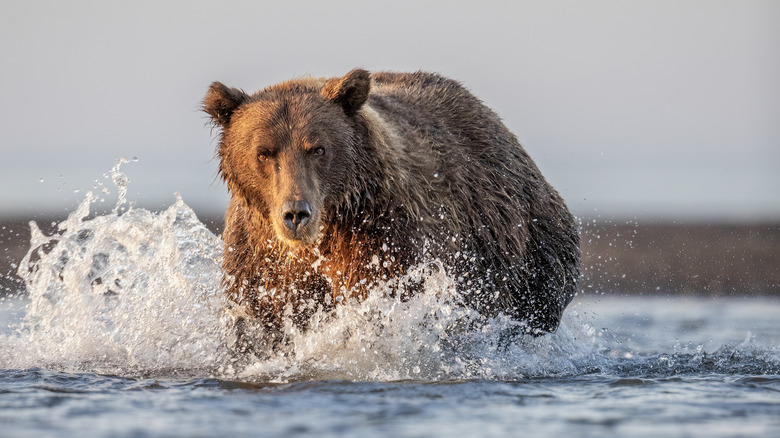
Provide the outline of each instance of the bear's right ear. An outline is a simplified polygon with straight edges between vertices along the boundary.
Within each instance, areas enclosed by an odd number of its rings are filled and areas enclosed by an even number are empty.
[[[327,81],[323,87],[321,92],[324,97],[340,105],[347,115],[354,115],[366,101],[368,97],[370,89],[370,73],[362,69],[354,69],[341,78],[337,78]]]
[[[213,82],[210,87],[204,99],[203,104],[204,111],[208,113],[216,124],[224,127],[228,124],[233,113],[239,106],[247,100],[248,95],[242,91],[235,88],[230,88],[219,82]]]

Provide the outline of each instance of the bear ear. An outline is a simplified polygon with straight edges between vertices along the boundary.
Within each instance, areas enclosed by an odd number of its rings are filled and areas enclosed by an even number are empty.
[[[326,82],[321,92],[324,97],[340,105],[347,115],[353,115],[359,110],[366,101],[368,97],[370,89],[370,75],[368,71],[361,69],[354,69],[341,78],[332,79]]]
[[[209,114],[215,123],[224,127],[228,124],[233,113],[239,106],[247,100],[248,95],[242,91],[235,88],[230,88],[219,82],[213,82],[210,87],[203,101],[203,108],[205,112]]]

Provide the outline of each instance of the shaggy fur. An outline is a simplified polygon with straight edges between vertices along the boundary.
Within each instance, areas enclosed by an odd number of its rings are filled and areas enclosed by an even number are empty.
[[[487,315],[507,314],[526,323],[528,332],[537,334],[556,330],[565,307],[576,293],[580,270],[579,240],[575,222],[564,203],[498,116],[456,81],[431,73],[373,73],[357,69],[340,78],[295,80],[275,85],[251,95],[215,82],[204,99],[204,108],[221,131],[219,148],[220,172],[232,196],[226,216],[224,273],[230,299],[269,329],[279,328],[285,314],[302,326],[317,308],[328,308],[348,297],[362,298],[374,280],[398,278],[414,263],[437,258],[456,276],[465,302]]]

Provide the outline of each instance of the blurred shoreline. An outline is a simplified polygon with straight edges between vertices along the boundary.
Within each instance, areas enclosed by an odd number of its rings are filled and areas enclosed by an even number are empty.
[[[580,232],[583,258],[583,275],[580,289],[583,294],[609,295],[734,296],[780,296],[780,222],[739,223],[735,222],[685,223],[634,220],[626,222],[597,219],[583,219]],[[29,218],[0,218],[0,296],[24,289],[16,274],[17,266],[29,248]],[[36,217],[35,221],[45,234],[52,234],[63,217]],[[222,233],[223,217],[205,215],[199,219],[215,234]]]

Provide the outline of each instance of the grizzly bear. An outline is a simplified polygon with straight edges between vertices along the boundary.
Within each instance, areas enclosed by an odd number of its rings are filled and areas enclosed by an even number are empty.
[[[220,174],[232,194],[225,221],[224,279],[229,300],[268,332],[280,332],[285,316],[303,328],[315,310],[327,310],[346,299],[361,298],[379,281],[395,281],[417,263],[437,260],[456,281],[463,302],[488,317],[506,314],[522,322],[525,331],[537,335],[557,329],[563,312],[577,290],[581,266],[577,225],[564,202],[498,116],[457,81],[432,73],[372,73],[357,68],[342,77],[327,79],[298,79],[274,85],[252,95],[216,82],[210,86],[203,107],[220,131],[218,151]]]

